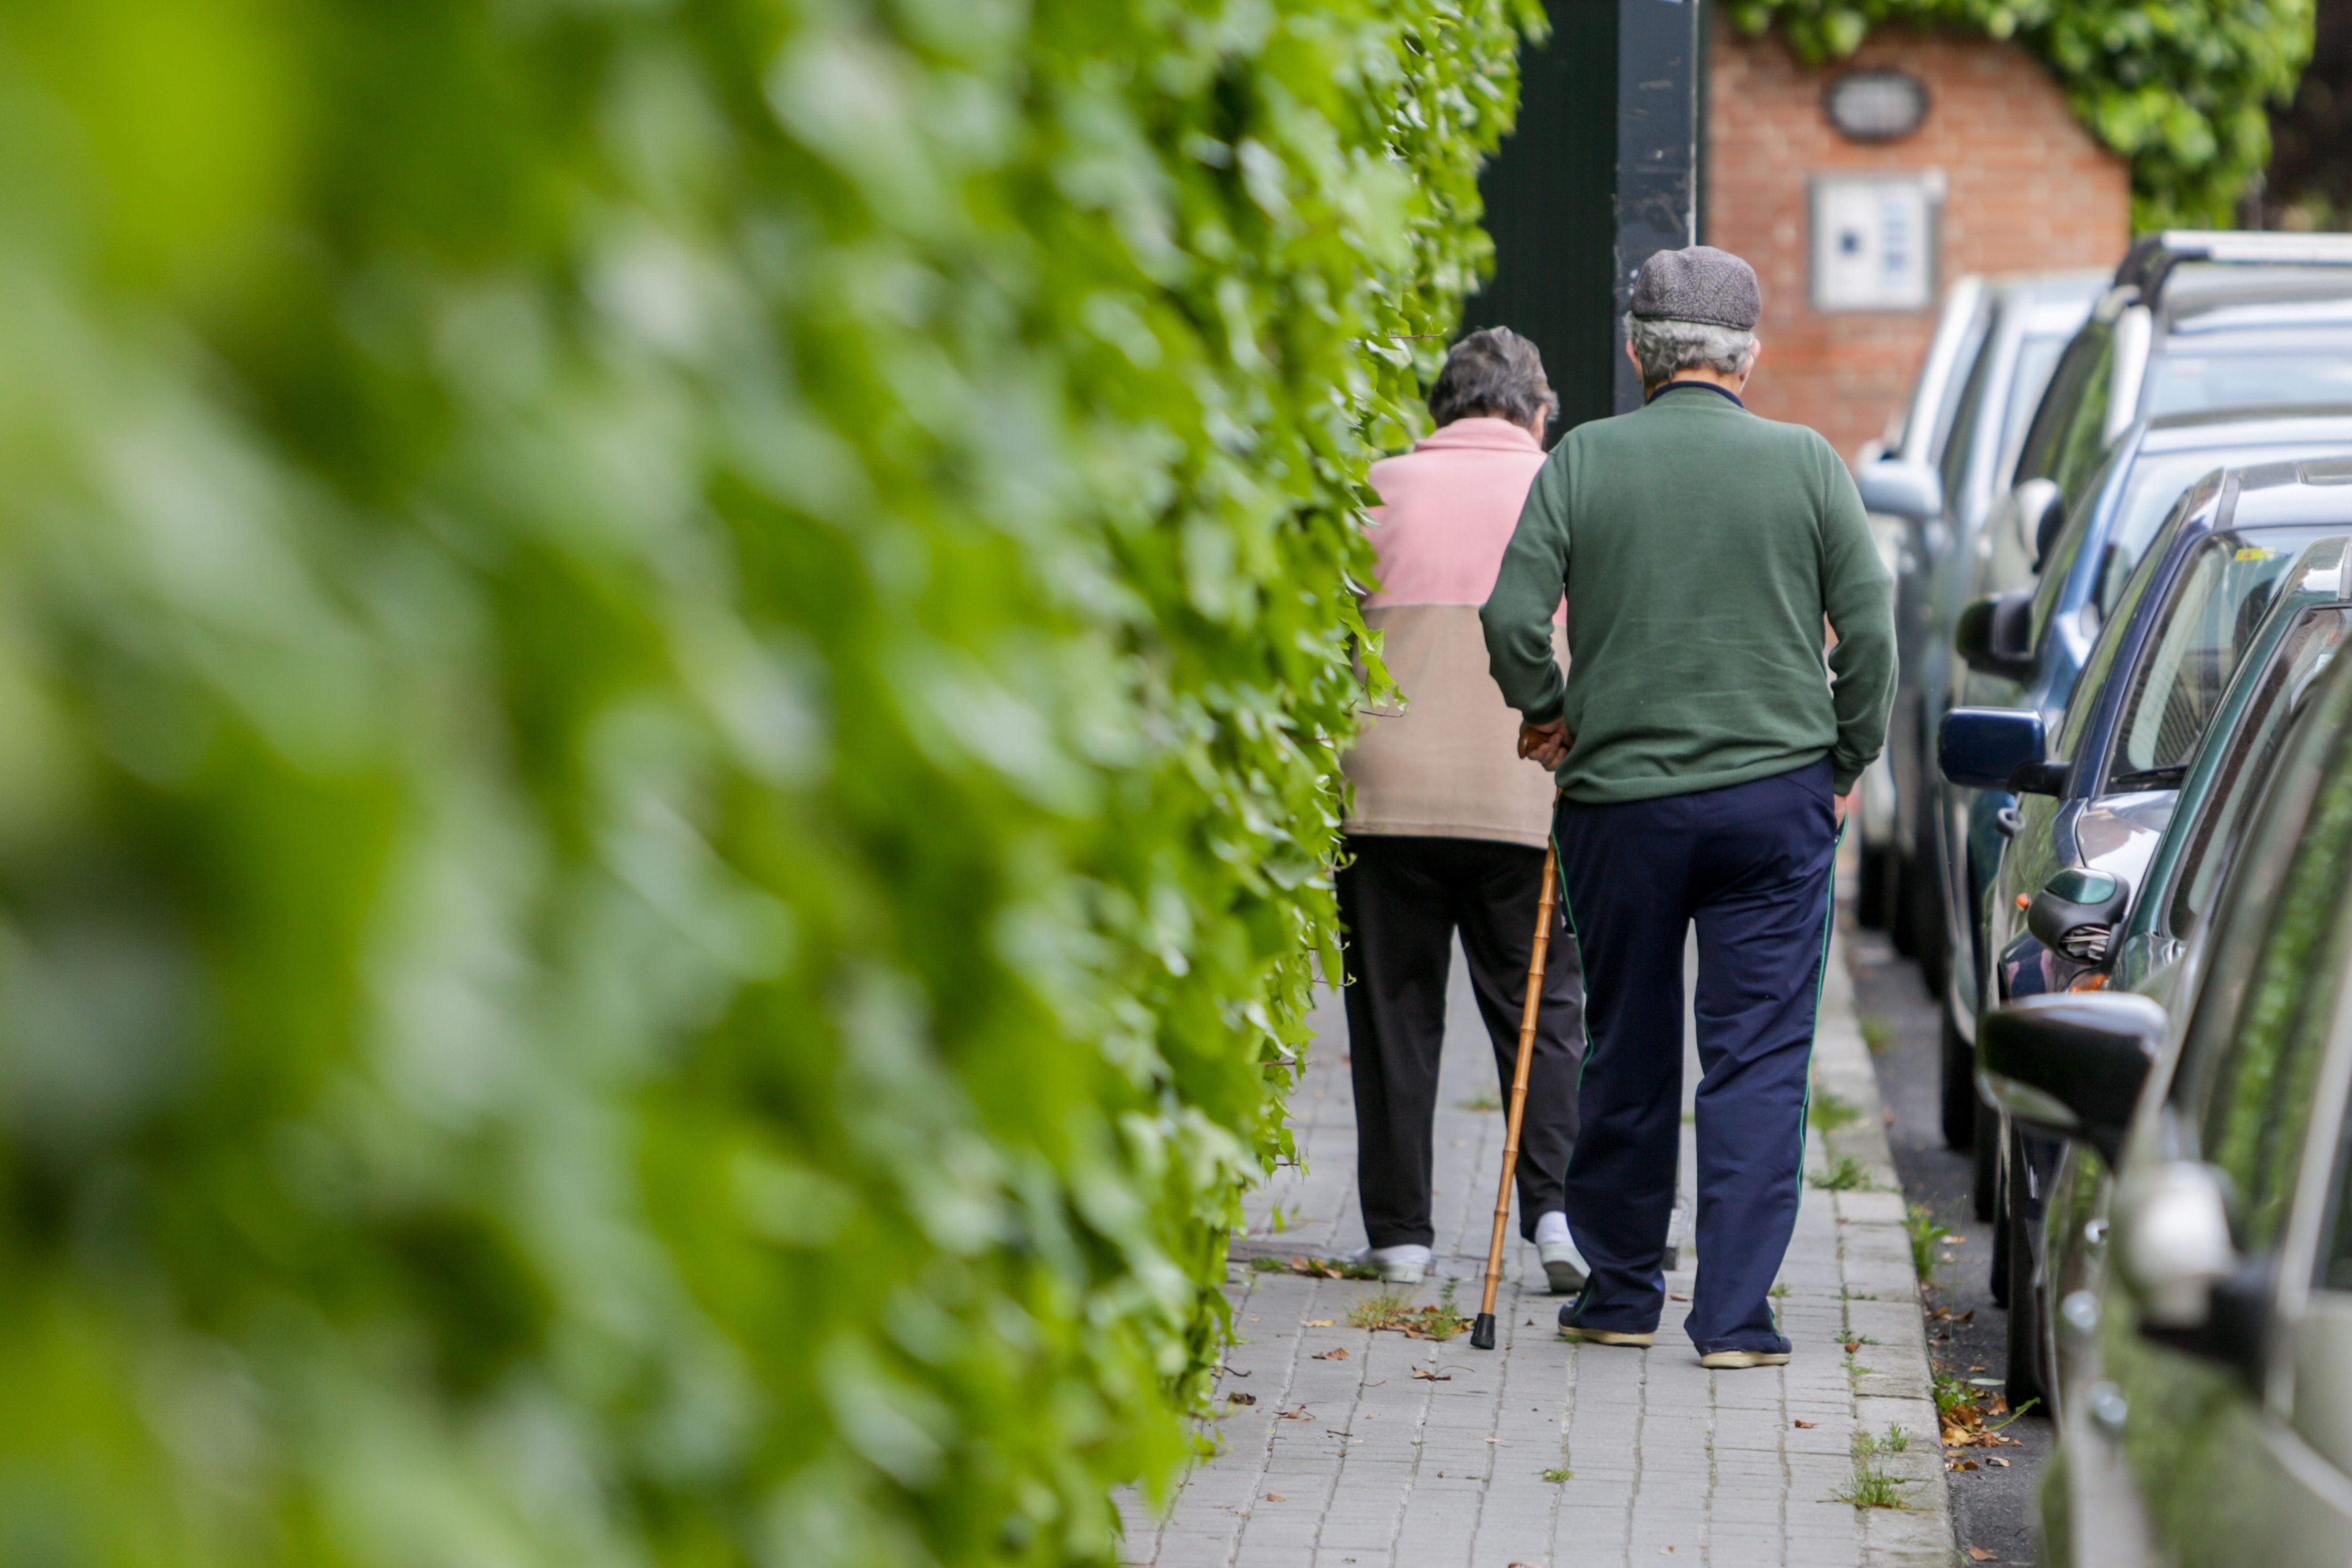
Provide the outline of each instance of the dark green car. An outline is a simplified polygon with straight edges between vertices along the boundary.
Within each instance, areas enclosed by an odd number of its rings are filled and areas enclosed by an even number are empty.
[[[2168,1010],[2147,996],[2109,991],[2041,994],[1986,1015],[1980,1047],[1989,1081],[2000,1086],[2008,1115],[2089,1146],[2118,1169],[2112,1228],[2095,1251],[2096,1274],[2066,1313],[2077,1386],[2063,1415],[2061,1448],[2043,1488],[2044,1548],[2052,1563],[2289,1568],[2352,1563],[2352,661],[2336,661],[2287,731]]]

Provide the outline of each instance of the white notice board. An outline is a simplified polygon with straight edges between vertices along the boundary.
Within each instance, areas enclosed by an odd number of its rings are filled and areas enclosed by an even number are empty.
[[[1926,310],[1935,304],[1937,275],[1938,216],[1946,183],[1940,170],[1913,174],[1820,174],[1811,181],[1811,300],[1820,310]]]

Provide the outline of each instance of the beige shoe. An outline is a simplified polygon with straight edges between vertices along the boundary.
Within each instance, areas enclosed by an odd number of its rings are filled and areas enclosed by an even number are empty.
[[[1791,1357],[1788,1352],[1771,1352],[1735,1349],[1708,1353],[1701,1356],[1701,1365],[1705,1368],[1717,1370],[1731,1370],[1789,1364]]]
[[[1612,1346],[1649,1348],[1654,1343],[1654,1333],[1632,1333],[1563,1325],[1558,1332],[1561,1340]]]

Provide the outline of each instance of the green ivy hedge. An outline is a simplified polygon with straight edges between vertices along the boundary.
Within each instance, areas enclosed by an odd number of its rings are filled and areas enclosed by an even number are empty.
[[[2131,163],[2135,227],[2146,231],[2170,226],[2234,226],[2234,205],[2270,157],[2267,106],[2291,98],[2312,50],[2314,0],[1730,0],[1734,25],[1753,37],[1778,23],[1801,57],[1814,64],[1852,54],[1873,28],[1888,24],[1961,27],[2020,43],[2052,70],[2078,117],[2098,138]]]
[[[0,1561],[87,1564],[1041,1564],[1108,1560],[1112,1483],[1169,1479],[1227,1325],[1217,1285],[1239,1188],[1287,1147],[1279,1110],[1303,1035],[1309,951],[1330,948],[1335,744],[1354,722],[1349,650],[1363,466],[1406,434],[1423,373],[1482,258],[1474,172],[1511,116],[1525,0],[10,0],[0,38]]]

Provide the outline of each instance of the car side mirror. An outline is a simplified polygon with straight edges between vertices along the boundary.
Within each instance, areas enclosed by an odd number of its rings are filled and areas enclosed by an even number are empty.
[[[1938,765],[1948,781],[1965,787],[2056,794],[2063,788],[2067,773],[2065,765],[2047,763],[2044,727],[2040,714],[2030,710],[1961,707],[1945,715],[1938,731]]]
[[[2012,1119],[2090,1143],[2112,1167],[2117,1160],[2150,1065],[2165,1040],[2169,1020],[2161,1005],[2137,994],[2070,992],[2032,996],[1987,1013],[1979,1022],[1979,1051],[1986,1091]]]
[[[2108,956],[2114,933],[2128,909],[2131,890],[2128,883],[2106,872],[2069,867],[2053,875],[2028,906],[2027,929],[2045,945],[2081,963],[2102,963]]]
[[[2033,570],[2037,574],[2041,573],[2067,520],[2068,512],[2065,498],[2053,485],[2050,486],[2048,498],[2037,518],[2033,520]]]
[[[1855,472],[1856,485],[1865,510],[1921,521],[1941,515],[1945,505],[1937,471],[1925,464],[1897,459],[1885,459],[1864,464]]]
[[[1988,675],[2021,681],[2032,675],[2034,665],[2031,631],[2032,587],[1974,601],[1962,611],[1955,625],[1954,649],[1969,668]]]
[[[2191,1161],[2167,1161],[2137,1179],[2127,1179],[2119,1204],[2122,1272],[2139,1300],[2139,1327],[2153,1341],[2234,1368],[2252,1384],[2259,1384],[2263,1368],[2271,1272],[2267,1260],[2242,1258],[2236,1247],[2230,1221],[2226,1178],[2212,1166]]]

